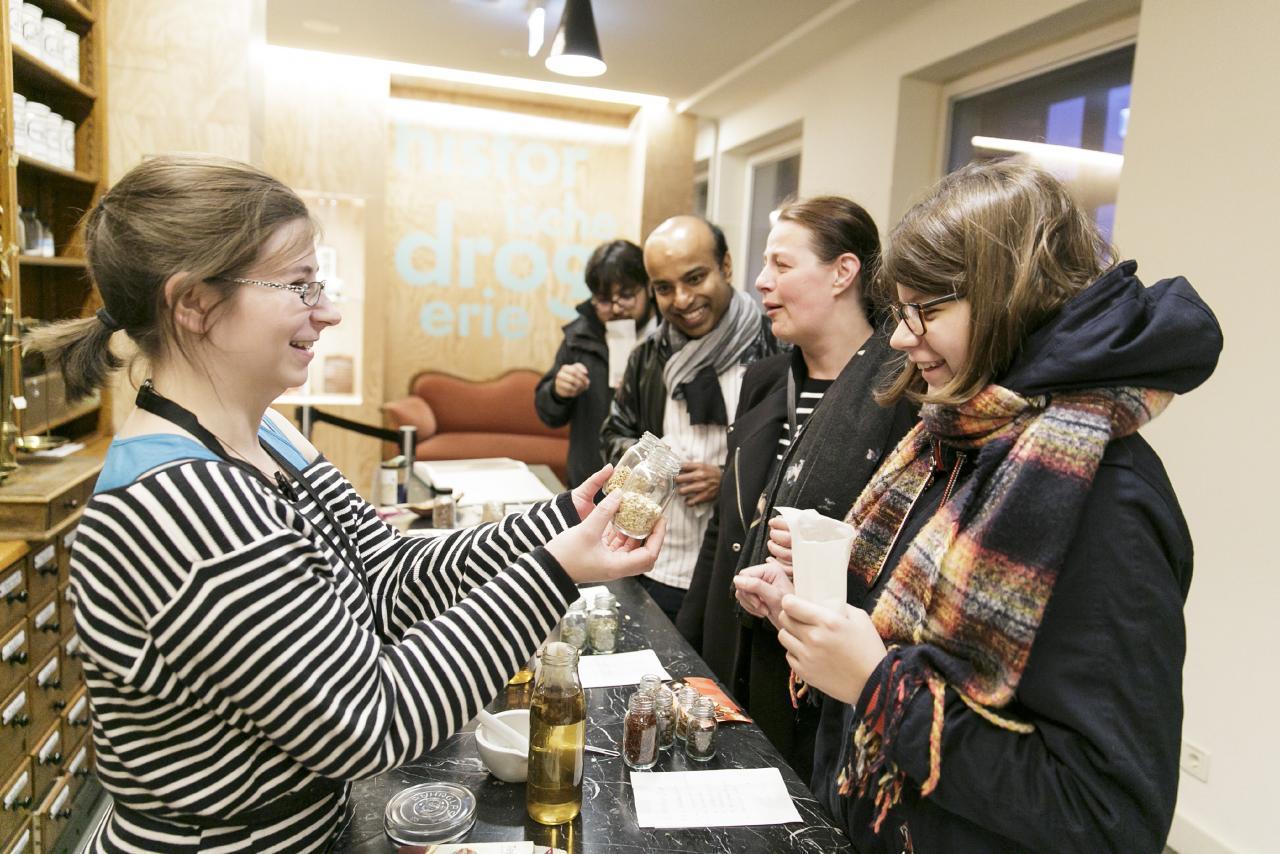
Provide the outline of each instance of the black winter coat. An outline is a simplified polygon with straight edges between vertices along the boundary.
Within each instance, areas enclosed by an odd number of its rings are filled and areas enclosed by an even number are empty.
[[[616,463],[623,453],[647,431],[662,437],[667,393],[663,377],[663,369],[671,354],[670,345],[664,333],[664,320],[657,330],[640,343],[631,353],[622,381],[612,401],[609,413],[600,430],[601,453],[605,462]],[[741,363],[746,365],[778,352],[779,346],[771,331],[771,322],[767,316],[760,314],[760,335],[742,356]]]
[[[1192,574],[1192,542],[1172,487],[1156,452],[1137,434],[1110,442],[1087,497],[1075,541],[1059,572],[1009,711],[1036,728],[1026,735],[992,726],[948,690],[939,785],[927,798],[918,793],[928,775],[932,697],[922,690],[909,705],[888,756],[908,777],[901,803],[893,809],[878,835],[870,830],[875,809],[869,798],[837,794],[836,777],[850,747],[853,722],[861,717],[881,674],[873,673],[855,707],[824,699],[812,790],[844,824],[858,852],[1059,852],[1161,852],[1176,802],[1182,709],[1181,673],[1185,650],[1183,607]],[[1027,396],[1074,388],[1134,386],[1187,392],[1213,372],[1223,342],[1216,318],[1184,279],[1167,280],[1147,289],[1133,276],[1137,266],[1128,261],[1102,277],[1029,338],[1000,384]],[[893,568],[940,503],[947,478],[939,477],[915,504],[885,562]],[[871,610],[892,573],[886,570],[859,606]]]
[[[725,475],[689,588],[676,625],[793,766],[807,774],[812,757],[796,751],[812,752],[812,735],[796,737],[797,717],[788,697],[786,656],[771,624],[745,614],[735,603],[733,579],[739,569],[765,560],[766,525],[776,503],[815,510],[833,518],[843,518],[881,459],[916,422],[915,407],[905,402],[888,409],[875,404],[871,393],[893,355],[884,335],[873,335],[843,370],[786,452],[778,472],[775,461],[788,415],[788,373],[795,375],[797,387],[802,385],[805,371],[802,353],[796,350],[751,364],[744,377],[736,418],[729,432]]]
[[[575,487],[600,468],[603,463],[599,445],[599,427],[608,413],[612,392],[608,384],[608,350],[605,339],[605,327],[599,319],[591,302],[587,300],[577,305],[578,317],[563,327],[564,339],[558,350],[552,368],[540,379],[535,392],[535,408],[541,421],[552,429],[570,423],[570,439],[567,469],[569,489]],[[561,398],[554,391],[555,376],[563,365],[580,362],[587,367],[590,384],[587,390],[575,398]]]

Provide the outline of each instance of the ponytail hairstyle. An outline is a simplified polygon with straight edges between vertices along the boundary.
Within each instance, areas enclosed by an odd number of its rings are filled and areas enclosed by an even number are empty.
[[[905,396],[913,400],[953,405],[967,401],[1006,371],[1027,337],[1102,274],[1116,253],[1060,181],[1043,169],[1014,158],[970,164],[944,177],[904,216],[891,233],[876,286],[880,300],[897,301],[896,285],[914,290],[922,301],[955,293],[968,302],[970,313],[968,361],[941,390],[930,396],[919,370],[904,357],[899,371],[876,396],[880,403],[890,405]]]
[[[89,273],[102,298],[103,308],[95,316],[51,323],[31,330],[23,337],[23,352],[37,352],[63,372],[69,401],[79,400],[101,387],[122,363],[109,347],[113,332],[123,330],[136,344],[140,354],[155,362],[177,352],[188,356],[192,335],[177,329],[172,310],[192,290],[202,285],[217,294],[209,315],[212,322],[238,286],[223,279],[241,276],[259,261],[265,243],[279,227],[299,220],[307,223],[294,244],[281,250],[289,253],[314,240],[317,229],[303,201],[287,186],[264,172],[238,161],[202,155],[162,155],[142,161],[105,193],[83,219]],[[181,277],[167,296],[165,284],[176,274]]]
[[[838,196],[818,196],[806,199],[786,201],[778,210],[777,221],[797,223],[808,232],[811,249],[822,263],[830,264],[846,253],[855,255],[861,265],[856,280],[863,310],[869,321],[873,316],[869,284],[876,280],[881,262],[881,242],[875,221],[867,211],[852,200]]]

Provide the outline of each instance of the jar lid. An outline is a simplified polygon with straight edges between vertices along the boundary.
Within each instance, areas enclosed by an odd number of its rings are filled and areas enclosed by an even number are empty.
[[[387,805],[384,816],[384,825],[387,836],[394,842],[401,845],[415,845],[452,842],[462,839],[470,830],[476,819],[477,800],[469,789],[453,783],[433,782],[418,785],[402,790],[391,798]]]

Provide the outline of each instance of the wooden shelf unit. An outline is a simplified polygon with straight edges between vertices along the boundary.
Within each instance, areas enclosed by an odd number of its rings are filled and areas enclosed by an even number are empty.
[[[43,399],[14,416],[24,435],[52,434],[89,443],[89,448],[64,457],[17,454],[18,466],[0,484],[0,625],[0,639],[22,637],[32,655],[6,656],[0,675],[9,679],[0,704],[22,702],[32,710],[30,725],[5,728],[0,740],[0,785],[13,786],[13,780],[29,780],[30,807],[0,811],[0,851],[8,851],[24,837],[34,854],[47,854],[81,831],[66,821],[46,815],[49,802],[74,804],[72,814],[92,812],[96,783],[82,775],[93,763],[81,667],[71,651],[78,646],[69,593],[69,553],[75,529],[102,466],[102,447],[111,429],[109,397],[69,406],[50,406],[47,377]],[[106,188],[105,0],[29,0],[80,36],[80,80],[74,80],[11,40],[8,2],[0,4],[0,296],[11,301],[16,318],[48,321],[86,316],[101,306],[89,279],[79,221]],[[13,93],[47,105],[75,125],[76,152],[74,168],[61,168],[15,152]],[[20,208],[30,208],[52,233],[55,257],[21,255],[18,246]],[[37,385],[38,357],[13,369],[16,389]],[[66,759],[51,763],[41,749],[57,734]],[[32,382],[22,383],[23,368]]]
[[[12,42],[7,5],[0,12],[0,122],[4,171],[0,178],[0,295],[13,301],[16,317],[40,321],[85,316],[100,307],[99,297],[89,283],[79,222],[106,188],[106,121],[105,0],[31,0],[48,16],[55,17],[80,36],[80,79],[73,79],[28,49]],[[43,103],[75,124],[76,152],[74,169],[63,168],[13,150],[13,92],[22,94],[30,101]],[[56,256],[48,258],[16,253],[21,208],[34,209],[38,218],[52,230]],[[110,432],[110,404],[105,398],[96,408],[99,418],[85,418],[84,406],[69,408],[76,416],[54,418],[53,429],[66,428],[68,438],[82,439]],[[43,432],[49,425],[28,410],[21,426],[25,434]]]

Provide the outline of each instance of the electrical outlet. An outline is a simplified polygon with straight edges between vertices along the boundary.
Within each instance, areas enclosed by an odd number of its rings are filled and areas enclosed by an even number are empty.
[[[1210,756],[1207,750],[1184,740],[1181,747],[1180,764],[1181,769],[1191,776],[1203,782],[1208,782],[1210,766]]]

